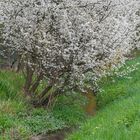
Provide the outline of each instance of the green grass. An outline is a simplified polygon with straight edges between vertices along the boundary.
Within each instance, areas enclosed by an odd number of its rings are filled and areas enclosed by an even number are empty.
[[[9,140],[13,139],[14,140],[18,139],[23,140],[29,139],[31,136],[45,133],[49,133],[61,129],[78,125],[82,122],[81,121],[85,120],[85,115],[83,111],[80,107],[80,103],[82,102],[77,99],[73,104],[70,103],[72,99],[70,96],[61,96],[55,104],[53,110],[48,110],[45,108],[34,108],[24,99],[22,89],[24,81],[23,77],[20,73],[16,73],[11,71],[6,71],[2,70],[1,72],[0,70],[0,140]]]
[[[134,71],[127,76],[132,78],[117,77],[109,78],[103,79],[105,80],[101,84],[103,90],[102,92],[98,94],[97,98],[98,104],[98,110],[96,116],[88,120],[80,126],[78,131],[74,133],[67,138],[69,140],[140,140],[140,66],[138,66],[138,70]],[[140,61],[140,57],[139,57],[126,63],[130,66],[135,64]]]
[[[81,107],[81,103],[85,103],[84,99],[75,93],[72,97],[70,93],[66,96],[60,96],[57,100],[52,111],[45,108],[34,108],[23,98],[23,94],[22,89],[24,81],[22,74],[9,71],[0,71],[0,140],[14,140],[18,139],[25,140],[29,139],[30,136],[46,133],[54,132],[64,128],[75,126],[79,126],[79,130],[75,133],[69,136],[68,140],[133,140],[140,140],[140,100],[139,102],[140,96],[140,65],[137,70],[133,72],[128,77],[111,77],[103,78],[100,84],[103,90],[98,94],[97,99],[98,110],[96,116],[91,118],[86,121],[86,117]],[[134,65],[138,62],[140,62],[140,57],[136,59],[127,62],[128,66]]]

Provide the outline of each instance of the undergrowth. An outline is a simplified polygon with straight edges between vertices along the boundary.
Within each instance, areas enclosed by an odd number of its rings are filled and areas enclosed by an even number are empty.
[[[22,74],[4,70],[0,71],[0,140],[14,140],[18,139],[25,140],[29,138],[34,135],[44,134],[53,132],[70,127],[79,126],[79,131],[69,136],[68,140],[113,140],[133,140],[140,140],[140,133],[139,135],[140,128],[140,110],[139,112],[140,104],[139,100],[140,98],[139,90],[140,88],[140,66],[138,66],[138,69],[131,73],[126,77],[111,77],[103,78],[100,84],[102,90],[97,96],[97,102],[98,110],[95,117],[93,117],[85,121],[87,117],[84,112],[81,106],[85,103],[85,99],[77,93],[72,93],[73,96],[71,96],[71,92],[65,95],[59,97],[54,104],[53,108],[48,109],[43,107],[41,108],[35,108],[28,103],[24,98],[22,90],[23,85],[24,81]],[[127,62],[129,66],[133,65],[140,61],[140,57],[136,57],[138,58]]]
[[[102,92],[99,93],[97,97],[98,109],[96,116],[88,120],[79,127],[79,130],[68,137],[67,140],[120,140],[139,140],[140,138],[140,85],[140,65],[138,65],[138,69],[129,74],[127,77],[117,77],[115,76],[111,78],[109,77],[105,79],[104,80],[101,84],[102,88]],[[140,57],[137,57],[137,58],[127,62],[127,66],[128,64],[130,66],[135,64],[140,61]]]
[[[80,108],[82,100],[81,101],[79,100],[83,98],[76,95],[74,98],[78,98],[71,103],[71,100],[73,100],[71,96],[62,96],[58,98],[54,106],[53,105],[53,109],[49,109],[41,107],[39,108],[35,108],[28,103],[25,99],[23,95],[22,89],[24,81],[22,74],[13,72],[11,71],[2,70],[1,72],[0,70],[0,140],[9,140],[13,139],[14,140],[18,139],[23,140],[29,139],[31,136],[35,135],[44,134],[57,131],[61,129],[64,129],[68,127],[73,127],[80,124],[82,120],[85,120],[85,116],[84,111]]]

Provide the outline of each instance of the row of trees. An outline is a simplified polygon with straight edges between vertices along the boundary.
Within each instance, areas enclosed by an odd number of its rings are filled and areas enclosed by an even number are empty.
[[[15,53],[17,61],[21,64],[21,69],[25,77],[24,93],[32,99],[36,99],[36,104],[44,105],[53,100],[54,98],[68,90],[74,91],[77,90],[85,90],[85,87],[89,88],[96,92],[98,86],[97,81],[109,71],[117,68],[124,64],[126,59],[126,55],[133,49],[131,43],[132,43],[135,29],[139,21],[137,13],[140,3],[138,0],[84,0],[10,0],[1,0],[0,4],[1,10],[0,9],[1,15],[0,16],[1,22],[4,26],[2,31],[4,40],[3,43],[4,47],[9,49],[11,53]]]

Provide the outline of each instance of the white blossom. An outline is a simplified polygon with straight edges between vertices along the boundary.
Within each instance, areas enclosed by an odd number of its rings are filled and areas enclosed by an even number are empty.
[[[135,28],[139,21],[139,19],[136,14],[139,8],[140,2],[139,0],[103,0],[101,1],[95,0],[28,0],[1,0],[0,5],[0,17],[1,21],[4,25],[4,29],[3,36],[5,40],[5,45],[15,51],[19,55],[23,65],[23,68],[31,67],[36,74],[43,73],[43,75],[51,84],[52,80],[54,84],[59,86],[66,82],[69,87],[76,85],[77,86],[84,87],[84,82],[87,78],[90,83],[93,83],[93,89],[96,84],[97,79],[106,74],[110,69],[114,69],[125,63],[126,58],[125,56],[132,50],[132,46],[130,44]],[[63,80],[68,77],[65,82]]]

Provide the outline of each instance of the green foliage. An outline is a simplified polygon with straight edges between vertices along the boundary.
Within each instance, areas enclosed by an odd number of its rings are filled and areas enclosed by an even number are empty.
[[[102,140],[122,139],[124,140],[133,138],[138,140],[140,136],[138,132],[140,131],[139,124],[140,126],[140,114],[139,110],[140,106],[139,100],[140,96],[139,94],[140,84],[139,76],[140,78],[140,65],[139,70],[135,71],[128,76],[132,78],[110,77],[104,78],[100,84],[104,90],[97,95],[98,106],[100,109],[95,117],[87,121],[82,125],[80,124],[85,121],[86,117],[82,108],[82,106],[85,102],[85,98],[76,93],[73,94],[69,93],[58,98],[57,99],[52,109],[49,110],[45,108],[34,108],[26,102],[22,95],[22,89],[24,81],[23,75],[8,71],[1,71],[0,74],[0,134],[0,140],[10,140],[12,137],[14,140],[23,139],[28,139],[31,135],[35,135],[44,133],[48,133],[52,132],[69,127],[80,125],[80,130],[74,134],[69,137],[70,140],[90,140],[97,139]],[[134,59],[136,60],[129,61],[127,65],[132,65],[140,61],[140,58]]]
[[[9,86],[9,83],[3,80],[1,80],[0,83],[1,96],[4,98],[9,99],[10,98],[14,98],[16,95],[16,93],[13,88]]]
[[[40,134],[53,132],[67,127],[71,127],[75,125],[79,125],[80,121],[85,119],[85,115],[83,111],[81,110],[80,106],[83,101],[82,97],[77,96],[76,94],[75,96],[70,98],[70,96],[62,96],[58,98],[54,107],[53,110],[49,110],[46,108],[34,108],[23,98],[22,89],[24,81],[23,77],[20,73],[16,73],[11,71],[0,71],[0,140],[12,140],[10,139],[19,140],[19,139],[28,140],[32,135],[36,135]],[[73,100],[74,98],[77,98],[74,103]]]
[[[0,133],[2,133],[7,129],[11,128],[14,124],[11,118],[8,116],[4,114],[5,115],[0,115]]]
[[[140,86],[140,67],[139,65],[139,69],[128,75],[132,78],[131,79],[123,78],[119,78],[115,77],[111,80],[105,82],[103,86],[103,92],[98,95],[98,105],[100,109],[96,115],[96,116],[90,119],[83,124],[81,125],[80,130],[73,134],[67,139],[70,140],[94,140],[92,139],[99,140],[139,140],[140,138],[140,133],[139,135],[140,129],[140,110],[139,112],[140,106],[140,96],[139,92]],[[129,61],[127,65],[132,65],[140,61],[140,58],[137,58],[137,59]]]
[[[97,95],[98,107],[100,108],[108,104],[117,99],[124,98],[122,97],[127,97],[133,95],[132,93],[136,93],[135,92],[136,89],[137,91],[140,80],[139,81],[140,73],[140,65],[137,66],[138,70],[136,70],[128,75],[127,77],[115,77],[117,76],[104,78],[101,81],[100,85],[102,88],[104,90]],[[125,70],[127,66],[130,66],[135,65],[135,64],[140,62],[140,57],[136,57],[138,58],[127,62],[125,67],[124,68]],[[123,70],[122,68],[121,70]]]
[[[24,80],[21,74],[17,74],[13,72],[7,71],[0,71],[0,97],[7,100],[10,99],[14,99],[21,98],[21,94],[18,93],[21,92],[21,89],[23,85]]]
[[[75,93],[70,96],[66,96],[64,95],[59,97],[58,101],[55,105],[53,109],[53,113],[56,118],[61,119],[68,125],[66,126],[72,125],[74,126],[79,124],[83,121],[84,121],[86,117],[83,109],[82,108],[83,103],[85,102],[84,98],[78,94]]]
[[[39,117],[39,115],[35,116],[31,116],[27,117],[23,120],[22,121],[23,125],[24,125],[29,128],[32,132],[34,134],[43,134],[51,131],[55,131],[61,129],[65,127],[65,123],[63,121],[59,120],[58,120],[51,115],[47,114],[49,115],[44,116],[40,115]]]
[[[85,140],[83,139],[91,140],[95,139],[104,140],[119,140],[117,139],[124,140],[131,140],[133,139],[138,140],[139,137],[140,139],[140,135],[139,134],[140,128],[137,126],[140,125],[140,113],[139,111],[140,105],[139,101],[140,95],[135,95],[132,97],[128,97],[126,100],[125,98],[108,105],[98,113],[96,117],[88,121],[82,126],[80,131],[76,133],[69,138],[71,140]]]

